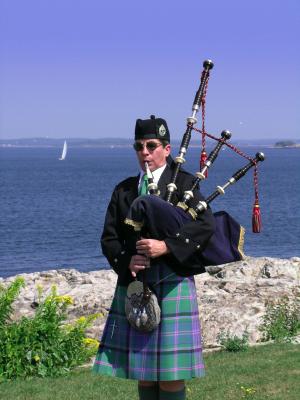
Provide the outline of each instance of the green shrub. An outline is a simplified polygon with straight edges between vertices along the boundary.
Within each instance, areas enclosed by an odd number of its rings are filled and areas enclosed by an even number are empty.
[[[24,281],[24,279],[19,277],[20,278],[16,278],[14,282],[6,289],[2,286],[0,286],[0,329],[2,329],[7,321],[8,321],[12,312],[12,305],[15,300],[18,296],[20,292],[21,288],[25,286]]]
[[[54,286],[50,295],[41,301],[41,289],[39,289],[39,299],[34,317],[30,318],[25,317],[13,322],[9,319],[12,312],[12,303],[17,297],[24,282],[18,278],[6,289],[1,288],[0,295],[0,378],[9,379],[34,375],[43,376],[56,376],[64,374],[74,367],[79,365],[88,360],[96,352],[95,341],[85,338],[85,332],[87,328],[98,315],[93,315],[86,317],[81,317],[72,324],[63,324],[67,319],[66,311],[73,299],[69,296],[58,296]]]
[[[242,338],[241,338],[236,335],[232,336],[229,332],[223,332],[217,336],[220,343],[221,346],[227,351],[232,352],[245,351],[248,349],[249,345],[249,336],[248,332],[245,331],[242,336]]]
[[[300,311],[300,305],[299,300],[289,301],[288,297],[284,296],[276,301],[267,303],[266,312],[263,318],[263,322],[259,328],[263,335],[263,341],[273,340],[277,342],[286,342],[290,341],[292,337],[296,335],[300,327],[299,315]]]

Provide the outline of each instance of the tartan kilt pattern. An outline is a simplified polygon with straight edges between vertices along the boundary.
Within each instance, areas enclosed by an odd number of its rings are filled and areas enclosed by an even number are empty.
[[[202,348],[199,316],[194,277],[182,277],[177,275],[165,264],[160,263],[153,266],[147,271],[147,283],[155,290],[161,309],[161,321],[157,329],[149,333],[138,332],[130,326],[125,315],[125,300],[127,287],[117,286],[93,367],[93,372],[106,375],[130,379],[154,381],[162,381],[188,379],[204,376],[204,367],[202,357]],[[158,283],[163,278],[162,282]]]

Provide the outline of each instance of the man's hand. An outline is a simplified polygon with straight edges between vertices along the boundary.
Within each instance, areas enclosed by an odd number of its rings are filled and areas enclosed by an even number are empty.
[[[154,258],[167,254],[170,252],[164,241],[161,241],[153,239],[142,239],[138,241],[137,240],[136,247],[138,254],[142,254],[147,257]]]
[[[149,260],[146,256],[137,254],[131,257],[131,262],[130,260],[129,268],[131,272],[131,275],[135,278],[138,272],[145,269],[145,268],[149,267]]]

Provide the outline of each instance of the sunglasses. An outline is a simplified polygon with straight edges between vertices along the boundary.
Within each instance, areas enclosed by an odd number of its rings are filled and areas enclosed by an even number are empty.
[[[145,148],[143,147],[146,146],[146,147],[149,152],[153,152],[156,148],[162,145],[162,143],[158,143],[153,141],[150,141],[146,143],[139,142],[135,142],[133,145],[134,148],[136,152],[141,151]]]

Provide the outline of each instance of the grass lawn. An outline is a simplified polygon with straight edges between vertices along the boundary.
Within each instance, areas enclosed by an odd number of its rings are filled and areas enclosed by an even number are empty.
[[[206,377],[192,380],[187,382],[187,400],[240,400],[244,399],[263,400],[300,400],[300,345],[284,344],[269,344],[271,345],[253,347],[245,352],[234,353],[222,352],[210,353],[205,355]],[[136,382],[120,379],[98,376],[91,373],[90,369],[81,369],[65,377],[55,378],[32,378],[28,380],[19,380],[0,383],[0,399],[11,400],[102,400],[106,399],[137,400]]]

